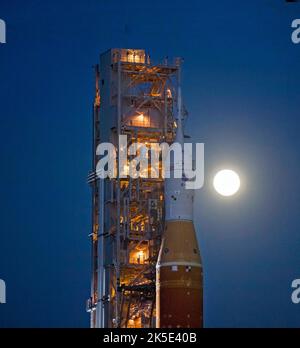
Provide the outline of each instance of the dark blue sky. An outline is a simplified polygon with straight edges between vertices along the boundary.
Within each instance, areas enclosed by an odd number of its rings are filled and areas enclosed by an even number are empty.
[[[215,1],[75,1],[0,0],[0,17],[7,22],[7,44],[0,46],[0,134],[1,138],[0,207],[0,277],[7,282],[7,304],[0,306],[0,327],[88,327],[89,319],[85,311],[85,301],[89,295],[90,273],[90,252],[88,234],[90,230],[90,191],[85,182],[91,159],[91,105],[93,97],[93,78],[92,65],[97,61],[99,53],[111,47],[146,48],[157,61],[165,56],[183,56],[185,60],[183,78],[184,100],[190,114],[188,129],[194,141],[205,142],[205,188],[197,192],[195,214],[205,272],[205,322],[208,327],[300,326],[300,306],[291,303],[291,280],[300,277],[300,157],[299,153],[300,135],[300,46],[291,43],[291,21],[300,17],[300,4],[286,4],[283,0]],[[211,181],[215,172],[225,166],[235,169],[241,176],[242,188],[239,194],[230,199],[223,199],[212,190]]]

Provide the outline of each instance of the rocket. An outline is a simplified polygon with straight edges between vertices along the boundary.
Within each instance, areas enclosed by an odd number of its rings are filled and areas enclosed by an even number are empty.
[[[178,167],[175,162],[172,168],[171,164],[171,173],[170,178],[165,178],[165,224],[164,231],[156,268],[156,328],[199,328],[203,327],[203,276],[201,258],[197,241],[193,220],[193,203],[194,193],[192,189],[185,189],[186,178],[182,175],[178,178],[175,174]],[[183,149],[184,139],[182,124],[182,111],[180,78],[178,83],[177,104],[177,128],[175,141],[181,144]]]

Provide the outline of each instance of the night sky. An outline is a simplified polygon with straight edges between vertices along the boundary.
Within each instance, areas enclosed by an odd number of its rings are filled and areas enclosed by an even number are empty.
[[[291,302],[291,281],[300,277],[300,114],[300,44],[296,45],[291,42],[291,20],[300,17],[300,3],[289,4],[282,0],[220,1],[95,1],[42,1],[0,0],[0,18],[7,22],[7,43],[0,45],[0,128],[1,143],[0,202],[0,277],[7,283],[7,304],[0,306],[0,327],[89,327],[89,317],[85,310],[85,303],[90,291],[90,245],[89,240],[91,211],[90,192],[85,180],[91,164],[91,116],[94,84],[92,65],[97,62],[100,53],[112,47],[145,48],[156,63],[166,57],[184,57],[183,76],[183,96],[189,115],[187,132],[195,142],[205,142],[205,187],[196,193],[195,218],[204,265],[205,295],[205,326],[210,327],[300,327],[300,306]],[[241,176],[241,190],[235,197],[223,198],[212,189],[212,179],[217,170],[225,167],[236,170]]]

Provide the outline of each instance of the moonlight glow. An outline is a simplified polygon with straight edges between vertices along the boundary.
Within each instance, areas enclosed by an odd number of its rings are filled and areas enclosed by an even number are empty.
[[[224,196],[229,196],[233,195],[239,190],[240,186],[240,180],[238,175],[234,171],[227,169],[218,172],[215,176],[213,181],[213,185],[216,191],[220,194]]]

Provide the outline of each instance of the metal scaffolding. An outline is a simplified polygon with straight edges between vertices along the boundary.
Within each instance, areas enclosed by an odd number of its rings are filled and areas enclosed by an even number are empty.
[[[151,177],[150,166],[144,176],[137,178],[121,178],[119,171],[116,178],[99,179],[96,174],[97,161],[101,158],[95,154],[100,142],[109,141],[119,148],[119,135],[127,135],[128,146],[135,142],[146,144],[151,155],[151,144],[172,141],[176,124],[173,109],[173,105],[176,98],[176,89],[179,60],[170,65],[166,60],[161,64],[153,65],[144,50],[126,49],[112,49],[100,56],[100,65],[95,68],[96,85],[95,98],[93,109],[93,157],[92,170],[89,174],[88,181],[92,189],[92,231],[90,235],[92,248],[92,274],[91,295],[87,304],[87,309],[91,314],[91,327],[155,327],[155,268],[161,241],[161,237],[164,226],[164,183],[162,177]],[[119,153],[117,152],[117,168],[119,168]]]

